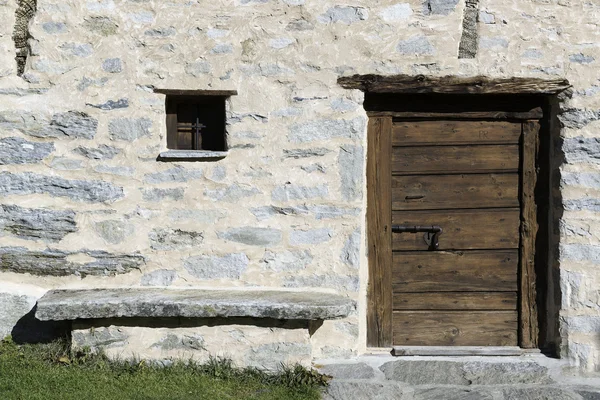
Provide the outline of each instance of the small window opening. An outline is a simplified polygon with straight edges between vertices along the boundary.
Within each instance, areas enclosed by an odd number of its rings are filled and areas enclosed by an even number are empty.
[[[237,93],[233,91],[197,91],[175,90],[155,90],[155,92],[166,94],[166,112],[167,146],[168,150],[190,150],[222,152],[227,151],[226,128],[226,101],[228,97]]]

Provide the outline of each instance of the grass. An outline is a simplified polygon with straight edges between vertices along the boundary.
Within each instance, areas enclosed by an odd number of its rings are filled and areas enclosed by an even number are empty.
[[[53,400],[145,399],[192,399],[196,400],[243,399],[261,399],[312,400],[321,398],[321,387],[326,385],[327,378],[300,366],[284,368],[277,374],[268,374],[255,369],[236,369],[229,360],[211,359],[207,364],[199,364],[189,361],[177,361],[166,367],[140,362],[110,360],[102,354],[95,354],[85,351],[72,354],[66,341],[59,341],[49,344],[27,345],[16,345],[8,338],[0,343],[0,399]]]

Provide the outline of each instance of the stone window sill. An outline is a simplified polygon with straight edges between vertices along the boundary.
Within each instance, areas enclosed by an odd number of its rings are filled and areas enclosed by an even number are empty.
[[[197,150],[169,150],[160,153],[156,161],[170,162],[168,161],[186,161],[190,162],[205,161],[215,161],[220,160],[224,158],[228,155],[228,151],[219,151]]]

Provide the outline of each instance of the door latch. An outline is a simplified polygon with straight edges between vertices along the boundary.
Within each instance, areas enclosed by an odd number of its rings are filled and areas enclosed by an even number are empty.
[[[443,233],[443,229],[439,226],[419,226],[397,225],[392,225],[392,233],[417,233],[424,232],[424,240],[427,245],[429,250],[438,250],[439,246],[439,236]]]

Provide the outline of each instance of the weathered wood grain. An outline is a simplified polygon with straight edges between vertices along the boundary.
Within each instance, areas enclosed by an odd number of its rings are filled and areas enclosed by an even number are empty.
[[[393,224],[402,225],[438,225],[442,227],[443,233],[439,238],[439,250],[474,249],[510,249],[519,247],[519,236],[520,214],[519,209],[485,209],[481,210],[445,210],[423,211],[393,211],[392,217]],[[408,233],[394,233],[392,243],[393,250],[427,250],[428,247],[423,239],[423,233],[412,234]]]
[[[393,306],[394,310],[517,310],[517,292],[444,292],[411,293],[395,292],[393,298]]]
[[[525,348],[536,348],[538,341],[538,325],[536,297],[536,277],[535,266],[536,238],[538,229],[537,214],[537,206],[535,200],[535,190],[537,182],[537,169],[539,145],[539,125],[536,121],[523,124],[522,172],[521,219],[520,276],[521,280],[520,285],[521,297],[520,312],[521,318],[520,345]]]
[[[518,250],[509,250],[448,252],[443,251],[409,252],[394,252],[392,272],[393,288],[394,293],[401,292],[472,291],[516,291],[518,287]]]
[[[479,146],[442,146],[394,147],[392,153],[392,171],[396,174],[424,174],[447,173],[500,172],[517,172],[519,168],[519,145],[481,145]]]
[[[495,207],[519,207],[519,176],[516,172],[507,174],[471,174],[449,175],[430,175],[422,176],[418,175],[396,176],[392,177],[392,210],[454,209],[460,208]]]
[[[472,311],[466,312],[426,311],[422,312],[414,311],[396,311],[393,316],[394,332],[394,345],[441,346],[516,346],[518,342],[517,334],[518,316],[516,311]]]
[[[539,106],[528,111],[475,111],[453,112],[424,112],[414,111],[367,111],[368,117],[381,117],[390,116],[396,119],[411,119],[434,120],[531,120],[543,118],[543,111]]]
[[[486,121],[407,121],[403,122],[395,122],[393,130],[393,146],[435,145],[442,144],[446,145],[481,144],[511,144],[518,145],[521,134],[521,124],[517,123],[501,121],[494,122]]]
[[[556,94],[571,87],[568,81],[563,79],[518,78],[520,77],[495,79],[480,76],[467,78],[448,76],[443,77],[396,75],[392,76],[370,75],[355,75],[351,76],[338,78],[338,84],[347,89],[358,89],[366,92],[379,93],[395,93],[416,94],[420,93],[457,94]]]
[[[367,221],[369,272],[367,318],[367,338],[368,346],[377,347],[392,346],[392,303],[391,270],[392,255],[391,244],[391,145],[392,123],[391,117],[369,119],[368,130],[367,181],[368,188],[367,197]]]

